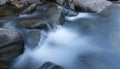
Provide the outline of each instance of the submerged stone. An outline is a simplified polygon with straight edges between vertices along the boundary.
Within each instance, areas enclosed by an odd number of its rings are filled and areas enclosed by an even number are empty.
[[[26,44],[26,46],[27,46],[32,49],[35,48],[38,44],[41,38],[41,34],[42,35],[40,30],[34,29],[33,30],[29,30],[27,37],[26,39],[25,37],[26,42],[25,40]]]
[[[62,67],[51,62],[47,62],[43,64],[39,69],[65,69],[63,68]]]

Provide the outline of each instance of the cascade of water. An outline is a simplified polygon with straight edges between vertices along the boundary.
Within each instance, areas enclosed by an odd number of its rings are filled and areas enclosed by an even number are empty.
[[[114,15],[118,17],[118,18],[115,19],[115,18],[111,16],[110,18],[101,19],[99,19],[103,17],[98,16],[96,19],[88,21],[84,21],[85,25],[87,25],[87,27],[92,26],[92,30],[89,31],[94,32],[94,34],[88,35],[83,35],[80,31],[79,33],[74,30],[73,31],[68,28],[64,27],[59,27],[54,31],[49,31],[46,39],[45,42],[40,42],[43,41],[45,36],[42,38],[40,38],[40,40],[36,48],[32,50],[26,46],[25,46],[26,48],[25,53],[20,56],[19,56],[13,64],[13,68],[20,69],[35,69],[44,68],[43,66],[47,66],[43,64],[47,62],[51,62],[61,66],[65,69],[120,69],[120,67],[119,52],[117,48],[119,48],[119,41],[117,42],[117,44],[115,40],[113,40],[115,42],[115,46],[113,42],[113,46],[118,47],[114,49],[117,51],[115,52],[114,51],[111,46],[112,43],[110,39],[112,36],[110,38],[110,34],[113,35],[117,33],[117,36],[113,36],[117,39],[116,40],[120,40],[117,37],[119,33],[118,27],[119,27],[120,26],[119,22],[119,15]],[[79,18],[90,18],[94,17],[93,15],[86,13],[79,13],[77,16],[73,17],[66,17],[67,20],[69,20],[69,22],[76,22],[80,23],[79,20]],[[118,14],[115,12],[113,13],[109,13],[112,14]],[[114,30],[115,27],[117,27],[115,30],[117,30],[118,31],[114,31]],[[92,24],[96,25],[94,26],[90,25]],[[50,69],[48,67],[44,67],[46,68]],[[45,35],[47,34],[43,32]],[[116,54],[116,52],[117,52],[119,53]],[[112,23],[115,22],[115,24]],[[98,22],[97,24],[95,23]],[[8,26],[10,26],[9,24]],[[81,27],[80,25],[79,27]],[[29,45],[28,43],[27,45]],[[79,21],[76,21],[77,20]],[[49,25],[48,26],[49,28]]]

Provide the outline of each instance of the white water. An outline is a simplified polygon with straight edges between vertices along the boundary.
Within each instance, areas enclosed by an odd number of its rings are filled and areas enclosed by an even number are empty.
[[[26,50],[24,54],[19,57],[17,62],[15,63],[15,67],[18,68],[26,69],[26,67],[27,65],[27,68],[32,69],[37,69],[44,63],[48,61],[51,62],[55,63],[65,68],[66,69],[89,69],[86,62],[82,60],[82,57],[89,54],[93,54],[99,52],[101,52],[106,51],[104,49],[100,48],[94,46],[93,43],[89,42],[89,37],[86,37],[79,34],[78,36],[77,33],[74,32],[62,27],[61,27],[55,31],[50,32],[47,39],[43,45],[42,46],[38,45],[36,49],[32,50],[31,50],[28,48],[26,48]]]
[[[111,16],[110,19],[103,21],[99,21],[99,19],[98,18],[98,23],[100,22],[94,29],[94,30],[99,32],[98,35],[96,34],[92,36],[86,36],[76,32],[64,27],[61,27],[54,31],[49,32],[47,40],[43,44],[41,47],[40,41],[37,47],[37,48],[32,50],[27,47],[29,46],[26,46],[26,50],[25,50],[24,54],[23,54],[17,58],[15,64],[14,62],[14,67],[17,69],[37,69],[43,64],[46,62],[52,62],[61,66],[65,68],[66,69],[120,69],[120,64],[119,45],[119,41],[115,41],[120,39],[116,36],[118,36],[119,28],[118,28],[120,24],[119,23],[119,18],[120,16],[115,12],[112,13],[118,18],[115,18]],[[90,16],[91,19],[91,15],[87,14],[80,14],[84,17],[80,17],[80,15],[79,15],[75,17],[66,17],[66,19],[73,21],[80,18],[87,18]],[[116,31],[113,31],[116,26]],[[112,25],[110,25],[111,23],[108,23],[108,21],[112,23]],[[100,24],[104,23],[103,26]],[[115,15],[116,13],[117,15],[117,16]],[[109,25],[111,26],[109,28]],[[108,29],[110,30],[105,30]],[[90,23],[91,25],[91,22]]]
[[[90,13],[80,13],[76,16],[72,16],[74,17],[68,16],[64,17],[68,20],[72,21],[76,20],[80,18],[90,18],[94,16],[90,16]]]

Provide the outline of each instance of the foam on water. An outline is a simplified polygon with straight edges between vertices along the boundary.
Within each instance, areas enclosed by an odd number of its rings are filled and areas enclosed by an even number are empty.
[[[66,16],[65,18],[68,20],[72,21],[76,20],[80,18],[90,18],[94,16],[90,16],[90,13],[78,13],[78,15],[76,16],[70,17],[72,16]]]
[[[17,62],[16,64],[15,62],[15,67],[21,68],[21,67],[25,68],[27,66],[31,69],[35,69],[39,67],[44,63],[49,61],[50,62],[56,63],[56,64],[60,65],[66,69],[77,69],[81,68],[84,69],[88,69],[87,63],[86,65],[85,62],[81,60],[80,61],[81,56],[83,56],[87,54],[98,52],[102,51],[102,49],[95,47],[90,43],[87,38],[81,35],[78,35],[74,32],[68,30],[68,29],[62,27],[60,28],[55,31],[50,32],[47,39],[43,45],[41,47],[40,45],[42,44],[38,44],[38,47],[36,49],[32,50],[31,50],[28,48],[26,48],[26,50],[24,54],[20,56],[18,61]]]

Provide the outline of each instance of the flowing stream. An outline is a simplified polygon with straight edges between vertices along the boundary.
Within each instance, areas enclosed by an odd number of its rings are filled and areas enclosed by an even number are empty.
[[[18,57],[13,64],[13,68],[20,69],[38,69],[46,62],[52,62],[63,67],[65,69],[120,69],[120,34],[119,36],[120,30],[120,16],[119,11],[120,13],[120,6],[115,4],[116,8],[112,7],[110,9],[112,10],[106,13],[102,12],[104,14],[88,13],[80,13],[76,16],[72,17],[66,17],[66,20],[64,26],[58,26],[56,30],[53,30],[49,32],[47,37],[44,43],[42,45],[40,41],[35,49],[30,49],[28,45],[29,45],[28,43],[25,47],[25,50],[23,54]],[[23,32],[21,32],[23,35],[21,35],[25,37],[24,35]],[[27,31],[24,29],[22,29],[22,31]],[[7,24],[6,27],[8,27]]]

